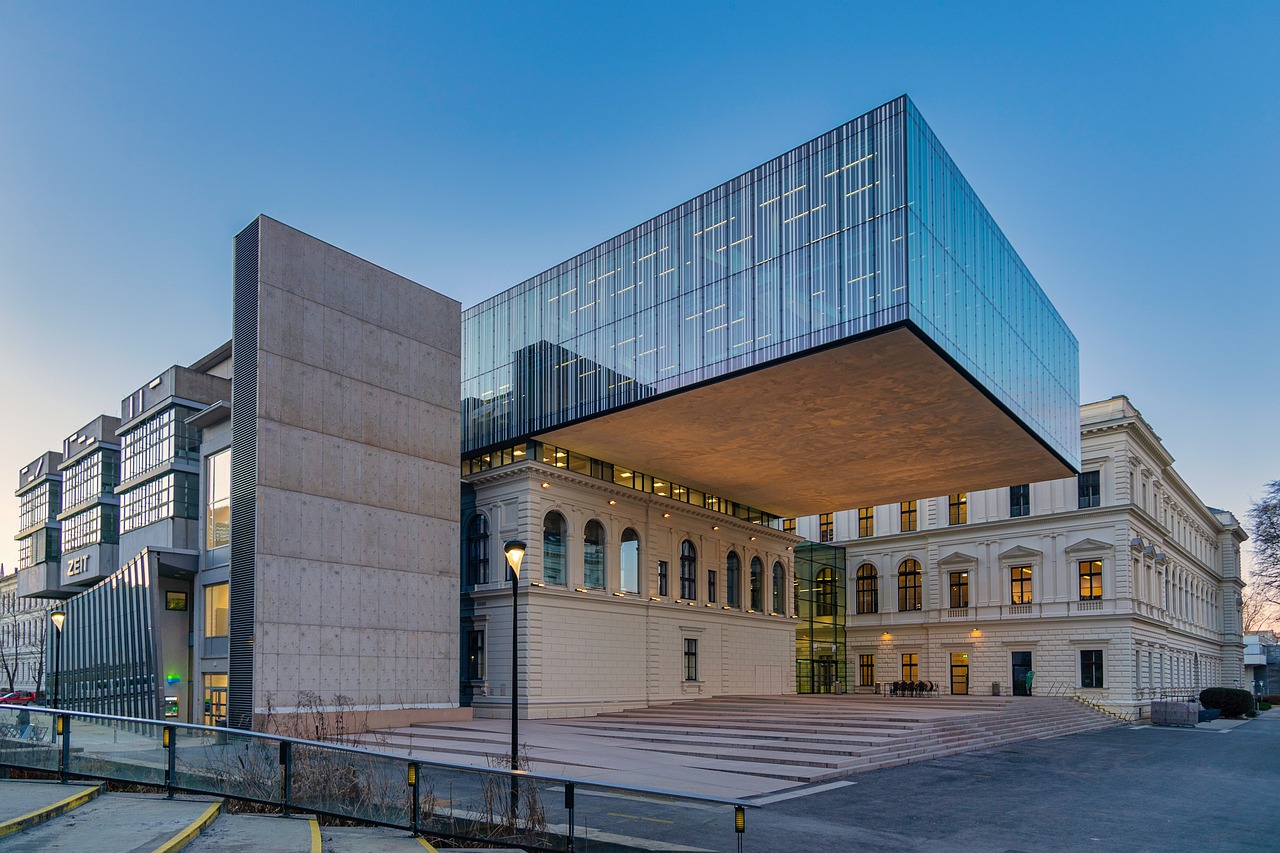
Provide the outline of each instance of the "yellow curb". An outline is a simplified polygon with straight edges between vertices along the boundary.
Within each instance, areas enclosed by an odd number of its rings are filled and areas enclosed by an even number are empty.
[[[322,842],[319,824],[317,818],[313,817],[309,819],[311,838],[311,853],[322,853]]]
[[[416,840],[430,853],[438,853],[438,850],[434,846],[427,842],[424,838],[416,837]]]
[[[7,821],[0,823],[0,838],[35,826],[59,816],[97,797],[103,791],[103,783],[98,784],[46,807]]]
[[[199,834],[218,816],[224,805],[224,801],[218,801],[213,803],[203,812],[199,818],[188,827],[156,849],[153,853],[172,853],[181,849]]]

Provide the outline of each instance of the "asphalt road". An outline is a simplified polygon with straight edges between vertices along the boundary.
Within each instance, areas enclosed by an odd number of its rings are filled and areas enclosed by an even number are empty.
[[[1228,731],[1134,727],[1028,742],[848,777],[849,786],[774,803],[748,813],[747,851],[895,851],[996,851],[1000,853],[1049,853],[1053,851],[1160,851],[1280,851],[1280,712],[1279,708]]]

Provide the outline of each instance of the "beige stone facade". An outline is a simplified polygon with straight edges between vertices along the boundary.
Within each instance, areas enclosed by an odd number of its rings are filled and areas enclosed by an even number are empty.
[[[963,504],[949,496],[917,501],[917,530],[903,530],[904,514],[900,503],[872,508],[873,529],[859,528],[859,511],[833,513],[830,536],[847,549],[849,682],[861,691],[904,678],[904,655],[916,655],[916,678],[940,682],[942,692],[1012,692],[1015,686],[1014,662],[1031,663],[1035,692],[1077,695],[1132,717],[1146,712],[1153,697],[1219,685],[1236,686],[1242,682],[1239,546],[1245,535],[1231,513],[1206,507],[1172,467],[1173,458],[1127,398],[1119,397],[1082,406],[1082,477],[1027,484],[1027,515],[1013,515],[1021,497],[1009,488],[967,493]],[[912,610],[909,573],[912,559],[921,567],[921,605]],[[822,518],[799,519],[798,532],[816,540],[822,536]],[[859,586],[859,568],[876,575]],[[963,520],[953,516],[953,505],[963,506]]]
[[[511,689],[511,591],[502,548],[505,541],[521,538],[529,547],[521,573],[519,599],[520,714],[531,718],[584,715],[689,698],[733,694],[781,694],[795,691],[795,632],[791,548],[798,539],[780,531],[655,495],[639,492],[556,467],[530,461],[467,476],[475,501],[464,519],[464,532],[479,513],[488,521],[488,582],[467,586],[463,608],[463,655],[474,632],[483,632],[484,656],[468,682],[476,716],[509,716]],[[564,583],[547,582],[543,542],[544,518],[556,512],[567,521]],[[590,589],[584,571],[584,530],[594,519],[604,531],[603,587]],[[638,575],[633,591],[626,591],[621,572],[620,541],[628,529],[638,537]],[[688,541],[696,552],[695,591],[681,585],[681,547]],[[750,569],[754,557],[766,568],[760,610],[751,608]],[[729,594],[728,552],[736,553],[741,567],[736,598]],[[774,608],[771,572],[776,563],[784,572],[779,608]],[[687,671],[689,649],[695,650],[694,671]],[[664,590],[659,562],[668,567]],[[464,578],[469,557],[463,550]]]

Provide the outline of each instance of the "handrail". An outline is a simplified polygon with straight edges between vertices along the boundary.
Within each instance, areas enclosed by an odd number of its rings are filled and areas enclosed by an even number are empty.
[[[63,783],[71,776],[141,783],[176,791],[210,794],[291,810],[312,812],[445,837],[511,842],[532,850],[574,850],[575,839],[603,832],[625,841],[618,849],[668,849],[673,842],[686,844],[685,834],[696,835],[698,847],[729,850],[733,846],[724,840],[745,832],[744,810],[760,805],[739,799],[514,770],[416,758],[347,745],[240,729],[22,705],[0,704],[0,765],[56,772]],[[607,800],[631,799],[627,812],[652,813],[649,824],[591,802],[594,794]],[[564,789],[564,822],[551,822],[558,809],[545,795]],[[49,727],[31,725],[28,717],[53,717]],[[109,742],[99,724],[112,729]],[[331,763],[336,756],[347,756],[340,764]],[[38,740],[26,737],[39,728]],[[73,754],[74,734],[81,735]]]

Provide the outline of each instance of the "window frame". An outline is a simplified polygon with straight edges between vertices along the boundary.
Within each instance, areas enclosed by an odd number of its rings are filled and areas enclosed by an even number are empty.
[[[967,524],[968,492],[951,493],[948,498],[949,514],[949,526],[955,526]]]
[[[1029,517],[1031,513],[1030,490],[1030,484],[1021,484],[1009,487],[1010,507],[1010,518]]]
[[[863,507],[858,509],[858,538],[874,537],[875,533],[875,522],[874,507]]]
[[[1096,508],[1101,506],[1101,470],[1090,470],[1081,472],[1077,475],[1078,509]]]
[[[1034,565],[1010,565],[1009,569],[1010,589],[1010,605],[1028,605],[1034,603],[1033,585]],[[1019,572],[1021,576],[1014,575]]]
[[[1100,601],[1103,597],[1103,559],[1082,559],[1077,561],[1079,584],[1079,601]]]
[[[964,569],[949,572],[949,600],[951,609],[968,609],[970,600],[969,589],[970,573],[969,569]]]
[[[898,612],[922,611],[922,572],[920,562],[912,558],[907,558],[900,563],[898,569]]]
[[[1080,687],[1087,689],[1105,689],[1105,654],[1103,649],[1081,649],[1079,653],[1080,673]],[[1086,656],[1090,656],[1091,660],[1086,660]]]
[[[864,562],[855,570],[855,614],[860,615],[878,613],[878,570],[876,566],[868,562]]]
[[[697,550],[693,543],[688,538],[681,541],[680,552],[680,589],[679,600],[697,601]]]
[[[698,682],[698,642],[696,638],[685,637],[684,640],[684,682]]]
[[[915,532],[918,528],[918,502],[914,500],[900,502],[900,532]]]

